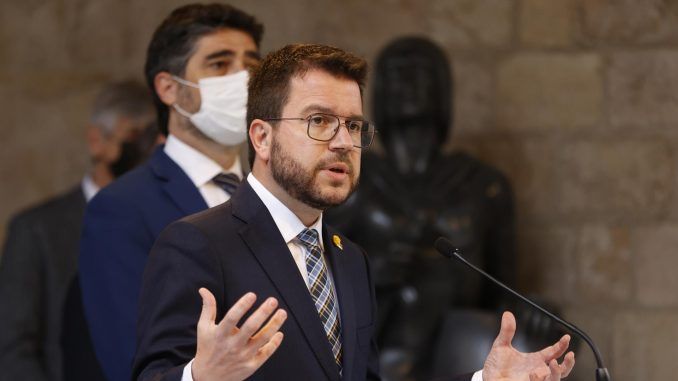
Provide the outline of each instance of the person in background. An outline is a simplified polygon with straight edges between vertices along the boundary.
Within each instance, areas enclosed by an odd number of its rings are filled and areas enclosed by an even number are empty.
[[[142,274],[151,248],[159,232],[170,223],[185,216],[220,204],[228,200],[247,170],[240,157],[246,136],[247,70],[259,63],[259,47],[264,27],[252,16],[232,6],[214,3],[186,5],[173,10],[155,31],[148,47],[145,68],[146,80],[154,96],[160,129],[167,137],[166,144],[158,148],[146,163],[115,182],[98,194],[86,208],[81,245],[80,270],[83,304],[95,351],[108,381],[129,381],[136,344],[136,321]]]
[[[80,182],[66,192],[27,209],[12,218],[0,263],[0,368],[0,379],[33,381],[60,380],[101,380],[101,373],[96,362],[75,363],[75,359],[94,359],[86,326],[77,323],[83,321],[79,294],[72,291],[77,288],[77,261],[82,219],[86,203],[101,189],[125,172],[140,163],[146,157],[158,136],[152,100],[146,87],[134,81],[122,81],[107,84],[95,99],[86,131],[86,140],[91,167]]]

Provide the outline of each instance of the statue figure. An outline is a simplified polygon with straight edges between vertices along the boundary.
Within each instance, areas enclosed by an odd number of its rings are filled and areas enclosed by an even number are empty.
[[[463,251],[465,257],[505,283],[515,284],[514,206],[511,185],[500,171],[462,152],[446,154],[441,151],[451,129],[453,84],[448,61],[443,51],[427,39],[414,37],[396,39],[379,54],[373,74],[373,116],[384,153],[363,152],[361,184],[351,198],[341,207],[328,211],[327,217],[352,239],[362,245],[370,255],[378,302],[377,336],[382,355],[383,375],[388,380],[423,379],[430,376],[436,340],[448,310],[466,308],[496,310],[506,295],[478,275],[439,255],[432,247],[436,237],[445,236]]]

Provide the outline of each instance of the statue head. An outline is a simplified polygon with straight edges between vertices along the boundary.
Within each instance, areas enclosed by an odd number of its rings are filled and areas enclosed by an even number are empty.
[[[394,160],[399,171],[403,174],[411,174],[424,173],[446,140],[452,117],[452,82],[449,63],[443,51],[429,39],[418,37],[403,37],[393,41],[384,48],[378,56],[374,72],[373,89],[373,114],[380,138],[388,155]]]

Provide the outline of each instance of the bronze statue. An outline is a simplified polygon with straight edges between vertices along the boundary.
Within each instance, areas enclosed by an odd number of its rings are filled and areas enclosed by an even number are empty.
[[[344,206],[328,211],[328,218],[368,251],[372,262],[379,307],[378,338],[382,354],[383,376],[391,380],[422,379],[431,376],[437,339],[449,310],[465,308],[496,310],[505,295],[479,277],[437,254],[432,246],[436,237],[445,236],[464,252],[466,258],[507,284],[515,284],[514,204],[510,184],[500,171],[462,152],[444,154],[441,150],[451,129],[453,84],[448,61],[441,49],[426,38],[409,37],[395,40],[380,53],[374,70],[373,115],[385,154],[363,153],[361,184]]]

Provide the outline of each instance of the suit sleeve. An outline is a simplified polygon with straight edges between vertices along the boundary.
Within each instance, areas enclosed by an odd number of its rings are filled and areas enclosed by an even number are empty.
[[[45,358],[43,354],[43,347],[45,336],[41,319],[45,316],[44,274],[43,270],[44,252],[42,248],[38,225],[25,216],[19,216],[10,223],[7,239],[0,262],[0,305],[2,309],[0,316],[0,366],[3,379],[35,381],[47,381]]]
[[[91,334],[92,342],[103,371],[109,381],[129,381],[136,342],[135,332],[138,298],[142,275],[149,251],[153,243],[153,237],[144,222],[144,217],[132,204],[101,191],[89,204],[85,213],[81,242],[79,263],[80,279],[84,311]]]
[[[138,329],[139,344],[133,372],[133,380],[176,381],[181,379],[184,366],[196,355],[197,327],[202,305],[199,288],[204,287],[211,291],[217,299],[218,314],[217,319],[221,318],[225,309],[224,300],[219,297],[224,294],[221,268],[203,233],[188,222],[179,221],[172,224],[162,232],[152,250],[144,275],[141,293]]]

